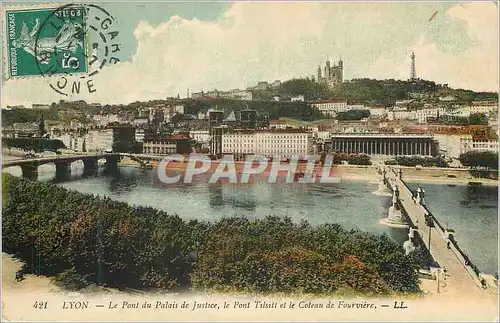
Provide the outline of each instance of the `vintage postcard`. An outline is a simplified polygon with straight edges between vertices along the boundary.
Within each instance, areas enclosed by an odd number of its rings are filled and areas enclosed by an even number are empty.
[[[495,1],[454,2],[352,1],[159,1],[31,2],[17,0],[2,2],[2,88],[1,92],[2,165],[2,254],[1,321],[377,321],[498,321],[498,193],[499,3]]]

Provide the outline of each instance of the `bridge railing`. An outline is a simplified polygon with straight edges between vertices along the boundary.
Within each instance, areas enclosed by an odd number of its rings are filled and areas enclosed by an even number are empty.
[[[450,248],[454,252],[458,259],[463,265],[478,285],[481,286],[481,272],[475,264],[471,262],[468,256],[460,247],[453,234],[450,234],[449,237],[450,244]],[[427,205],[421,203],[420,206],[433,220],[436,225],[436,229],[444,239],[448,238],[446,235],[446,230],[436,217],[432,213],[429,209]],[[411,193],[412,191],[404,181],[400,180],[404,187]]]

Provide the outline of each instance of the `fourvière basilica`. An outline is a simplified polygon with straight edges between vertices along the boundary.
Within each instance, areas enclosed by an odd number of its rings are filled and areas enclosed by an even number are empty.
[[[341,56],[338,62],[335,66],[335,62],[332,66],[329,59],[327,58],[326,64],[322,73],[321,65],[318,66],[317,75],[317,81],[320,83],[326,83],[329,87],[333,87],[337,83],[343,82],[343,62]]]

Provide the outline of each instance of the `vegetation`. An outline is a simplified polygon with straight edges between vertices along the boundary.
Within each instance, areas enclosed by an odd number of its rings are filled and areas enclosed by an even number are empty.
[[[441,157],[432,157],[410,156],[398,156],[394,159],[385,161],[384,164],[387,165],[397,165],[413,167],[418,165],[426,167],[449,167],[448,162]]]
[[[185,101],[185,114],[190,114],[197,115],[199,111],[206,111],[210,108],[217,108],[224,111],[226,117],[228,115],[233,111],[239,111],[247,108],[256,110],[260,114],[268,115],[270,119],[284,117],[306,121],[312,121],[325,118],[318,110],[310,106],[305,102],[293,102],[251,101],[247,101],[223,99],[206,99],[204,100],[189,100]]]
[[[64,189],[51,184],[30,181],[3,174],[3,251],[17,255],[27,263],[26,272],[54,276],[62,286],[75,289],[90,284],[104,284],[115,287],[150,288],[168,290],[232,290],[262,292],[291,292],[328,293],[340,290],[382,293],[419,291],[417,272],[418,259],[405,255],[404,250],[385,235],[375,235],[353,230],[346,230],[337,224],[326,224],[314,227],[305,222],[296,225],[288,218],[270,217],[253,221],[243,218],[228,218],[212,223],[185,221],[178,217],[149,207],[141,207]]]
[[[483,92],[477,93],[473,91],[449,88],[445,85],[437,84],[435,82],[423,80],[412,81],[388,79],[384,80],[367,79],[367,78],[349,80],[338,84],[332,89],[306,78],[307,79],[294,79],[283,82],[279,88],[265,91],[258,91],[254,92],[254,96],[259,99],[268,100],[277,95],[284,99],[301,94],[305,96],[305,100],[330,99],[346,101],[353,103],[384,105],[388,106],[394,104],[396,100],[404,100],[409,98],[409,94],[415,93],[421,94],[429,100],[437,101],[439,96],[453,95],[460,102],[470,102],[474,100],[489,100],[498,101],[498,94]]]
[[[2,109],[2,125],[5,126],[12,125],[15,123],[32,123],[39,122],[41,114],[43,113],[45,120],[60,120],[59,114],[57,108],[43,109],[37,109],[15,108],[9,109],[11,110]]]
[[[338,120],[360,120],[364,118],[368,118],[370,115],[370,111],[368,110],[349,110],[349,111],[337,113],[336,118]]]
[[[495,153],[487,151],[483,152],[475,151],[470,151],[460,155],[459,158],[460,161],[463,166],[467,166],[472,168],[483,167],[496,170],[498,169],[498,153]]]
[[[479,113],[474,113],[467,117],[461,117],[451,116],[445,115],[440,117],[439,122],[439,123],[449,125],[487,125],[488,123],[488,118],[485,114]]]
[[[124,153],[138,153],[136,154],[142,153],[142,146],[143,146],[141,142],[133,141],[125,141],[121,140],[123,141],[118,141],[114,143],[113,142],[112,148],[113,152]]]
[[[354,154],[336,153],[332,153],[333,160],[333,164],[342,164],[344,161],[351,165],[372,165],[371,160],[371,159],[368,155],[362,154]],[[321,160],[324,161],[324,159]]]
[[[27,137],[24,138],[2,138],[2,145],[8,148],[18,148],[27,151],[43,152],[44,151],[51,151],[55,152],[59,149],[67,148],[61,140],[39,138]]]

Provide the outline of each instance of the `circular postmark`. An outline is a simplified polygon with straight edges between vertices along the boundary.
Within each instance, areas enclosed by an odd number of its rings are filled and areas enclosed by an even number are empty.
[[[121,46],[117,38],[119,34],[115,18],[106,10],[96,5],[90,4],[68,4],[55,9],[42,21],[36,20],[35,30],[36,36],[34,43],[34,58],[40,75],[47,79],[50,87],[59,94],[66,96],[71,96],[86,93],[93,93],[97,91],[93,79],[106,65],[118,63]]]

